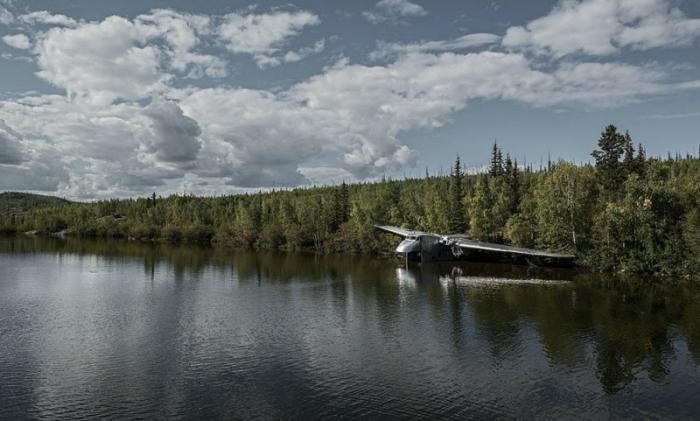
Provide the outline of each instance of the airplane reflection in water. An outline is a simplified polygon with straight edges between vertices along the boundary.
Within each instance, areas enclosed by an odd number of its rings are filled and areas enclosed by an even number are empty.
[[[478,265],[430,262],[432,263],[410,264],[396,269],[396,276],[399,283],[406,286],[417,286],[421,284],[439,283],[444,287],[454,284],[470,286],[493,287],[505,285],[540,285],[547,286],[567,284],[571,281],[564,280],[556,276],[561,274],[556,272],[550,273],[539,271],[535,272],[519,270],[511,270],[505,265]]]

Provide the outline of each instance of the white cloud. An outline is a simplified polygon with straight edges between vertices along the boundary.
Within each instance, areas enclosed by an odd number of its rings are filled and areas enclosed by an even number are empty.
[[[0,190],[24,190],[50,192],[57,192],[63,186],[67,186],[70,181],[68,173],[55,158],[52,152],[40,150],[33,155],[31,160],[20,166],[6,166],[0,165]]]
[[[321,167],[303,167],[298,170],[308,179],[310,183],[316,185],[339,184],[342,182],[350,183],[360,181],[355,178],[354,175],[341,168],[323,166]]]
[[[45,10],[43,11],[37,11],[19,16],[19,19],[24,22],[30,24],[39,24],[56,26],[75,27],[79,24],[76,20],[61,14],[53,14]]]
[[[28,63],[34,63],[33,59],[31,57],[16,55],[9,53],[2,53],[1,55],[0,53],[0,57],[7,60],[20,61]]]
[[[660,114],[655,114],[647,115],[641,118],[647,119],[664,120],[682,119],[700,117],[700,110],[695,112],[684,112],[680,113]]]
[[[240,187],[295,186],[311,182],[366,179],[414,165],[418,154],[402,142],[403,134],[418,129],[428,130],[448,124],[454,113],[479,100],[515,101],[537,107],[560,106],[607,107],[641,100],[647,97],[700,88],[700,81],[677,82],[676,69],[670,66],[576,61],[571,57],[543,65],[524,51],[472,51],[499,41],[495,34],[468,34],[455,39],[397,44],[379,44],[372,57],[387,60],[379,65],[351,64],[347,57],[296,84],[271,91],[220,84],[218,88],[201,89],[186,78],[226,76],[226,60],[210,51],[224,46],[232,52],[250,54],[260,67],[296,61],[325,49],[325,39],[304,47],[289,48],[288,41],[305,28],[321,21],[309,12],[274,12],[267,14],[231,14],[224,18],[185,14],[167,10],[155,10],[131,19],[113,16],[98,22],[78,22],[75,27],[55,27],[33,34],[40,76],[67,91],[67,95],[22,94],[0,100],[0,116],[8,130],[0,130],[0,187],[21,186],[23,177],[32,178],[26,185],[72,197],[131,195],[151,191],[156,185],[161,192],[200,186],[227,192]]]
[[[218,27],[218,35],[229,50],[235,53],[242,53],[251,54],[258,65],[262,67],[279,63],[279,58],[274,57],[289,38],[297,35],[304,27],[317,25],[321,22],[318,16],[308,11],[289,12],[279,11],[265,14],[247,14],[231,13],[224,16],[224,22]]]
[[[233,184],[244,187],[281,185],[290,186],[303,184],[307,181],[298,171],[298,164],[320,154],[323,145],[321,134],[314,133],[319,123],[302,107],[278,95],[264,91],[245,89],[218,89],[202,89],[182,99],[181,108],[199,123],[205,143],[203,149],[200,175],[230,178]]]
[[[296,51],[290,51],[285,54],[283,58],[284,62],[290,63],[291,62],[297,62],[313,54],[317,54],[323,51],[325,47],[325,40],[321,39],[312,46],[308,47],[304,47]]]
[[[120,17],[112,16],[98,23],[88,23],[74,29],[64,28],[52,28],[41,37],[37,47],[39,68],[38,76],[66,90],[69,96],[89,100],[96,103],[109,103],[116,99],[135,99],[142,98],[161,89],[168,78],[160,69],[160,50],[154,45],[143,45],[147,39],[132,22]]]
[[[4,121],[0,119],[0,166],[5,165],[20,165],[24,159],[24,155],[22,151],[21,143],[21,135],[9,127]]]
[[[0,5],[0,24],[7,25],[13,24],[15,21],[15,17],[13,13],[9,11],[6,7]]]
[[[227,61],[213,55],[200,53],[195,50],[201,43],[200,34],[211,35],[210,18],[204,16],[183,14],[167,10],[155,10],[147,14],[137,16],[133,21],[117,16],[111,16],[100,22],[82,23],[73,28],[51,28],[40,36],[36,50],[40,69],[38,75],[57,86],[65,89],[71,97],[99,104],[106,104],[118,99],[133,100],[147,97],[165,90],[169,81],[177,74],[190,78],[219,78],[227,75]]]
[[[193,50],[201,43],[200,35],[211,36],[212,28],[211,19],[206,16],[178,13],[170,10],[158,9],[146,14],[138,16],[135,20],[136,26],[150,39],[163,38],[169,47],[164,50],[170,61],[169,64],[172,69],[179,72],[186,72],[188,78],[193,78],[209,77],[218,78],[227,76],[226,63],[223,59],[212,55],[198,53]]]
[[[3,42],[8,45],[14,48],[19,49],[28,49],[31,47],[31,43],[29,39],[26,35],[22,34],[16,34],[14,35],[6,35],[2,37]]]
[[[682,90],[700,88],[700,82],[671,83],[667,68],[616,63],[563,63],[551,71],[537,70],[523,54],[485,52],[464,54],[407,53],[385,66],[368,66],[343,62],[280,93],[242,88],[167,90],[169,101],[157,100],[145,107],[136,102],[92,106],[61,96],[30,96],[0,102],[0,117],[21,136],[27,158],[19,165],[2,169],[2,175],[17,183],[37,166],[42,186],[56,188],[61,195],[81,198],[97,192],[104,196],[140,194],[159,186],[158,191],[174,189],[186,180],[205,180],[213,186],[294,186],[324,179],[362,179],[412,166],[418,155],[400,141],[402,133],[418,128],[428,129],[446,124],[453,113],[478,99],[516,101],[537,106],[584,104],[588,106],[610,106]],[[54,156],[51,163],[40,157]]]
[[[700,19],[689,19],[668,0],[561,0],[548,15],[531,21],[525,26],[509,27],[503,40],[503,46],[514,49],[526,49],[556,57],[577,53],[600,56],[615,53],[619,48],[628,47],[641,50],[665,46],[680,46],[692,44],[696,38],[700,36]]]
[[[150,191],[157,185],[163,189],[183,178],[192,168],[200,146],[196,137],[199,132],[196,122],[185,116],[175,104],[158,99],[145,108],[136,103],[125,103],[96,107],[71,101],[66,97],[55,95],[35,95],[12,101],[0,101],[0,114],[18,133],[22,133],[26,159],[18,166],[0,168],[0,174],[9,180],[2,186],[19,185],[23,177],[27,178],[25,185],[31,185],[32,171],[42,174],[42,181],[32,187],[12,187],[25,189],[53,191],[65,196],[82,198],[132,195]]]
[[[257,64],[260,68],[273,67],[281,65],[283,63],[292,63],[300,61],[313,54],[317,54],[321,52],[325,49],[325,39],[321,39],[311,46],[303,47],[295,51],[287,51],[284,55],[278,56],[259,55],[255,57]]]
[[[169,163],[183,164],[195,161],[201,146],[198,137],[201,133],[196,121],[184,115],[179,106],[174,103],[157,99],[144,109],[144,114],[152,120],[153,141],[149,142],[146,149],[147,153],[153,153],[158,160]]]
[[[393,22],[405,17],[419,17],[427,15],[427,13],[423,7],[407,0],[381,0],[376,5],[374,10],[364,12],[363,15],[366,19],[372,23],[377,24],[388,21]]]
[[[476,47],[480,47],[498,42],[501,38],[500,36],[488,33],[475,33],[466,35],[450,40],[424,41],[407,44],[391,43],[379,42],[377,49],[370,54],[370,59],[375,60],[389,58],[398,54],[422,52],[451,51],[462,50]]]
[[[68,181],[69,176],[67,171],[61,166],[61,154],[57,155],[57,151],[50,146],[42,142],[29,142],[17,131],[10,127],[4,120],[0,119],[0,190],[23,190],[56,191],[61,185],[65,185]]]

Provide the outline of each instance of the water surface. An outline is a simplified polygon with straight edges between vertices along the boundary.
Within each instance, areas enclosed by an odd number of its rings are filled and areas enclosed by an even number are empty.
[[[500,265],[427,265],[404,268],[397,261],[346,256],[321,257],[308,254],[251,253],[112,242],[56,241],[20,237],[0,239],[0,419],[178,418],[203,419],[214,417],[233,418],[455,418],[696,418],[700,413],[700,287],[688,283],[647,279],[617,279],[567,271],[544,271]]]

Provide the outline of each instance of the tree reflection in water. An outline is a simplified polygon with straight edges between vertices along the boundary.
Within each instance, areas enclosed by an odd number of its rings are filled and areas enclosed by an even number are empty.
[[[667,379],[670,364],[685,346],[695,365],[700,365],[700,288],[690,282],[597,275],[569,270],[546,270],[491,264],[427,264],[403,267],[393,260],[350,256],[320,256],[311,254],[250,252],[127,242],[68,240],[64,241],[25,237],[0,238],[0,252],[27,253],[52,253],[58,255],[96,256],[110,263],[141,259],[146,277],[152,281],[160,270],[172,270],[177,283],[196,281],[201,273],[208,270],[223,271],[238,282],[262,285],[310,282],[331,287],[326,289],[310,287],[302,292],[313,296],[312,303],[330,303],[338,316],[341,331],[352,311],[351,306],[362,306],[360,312],[377,312],[380,330],[387,337],[395,335],[405,306],[426,307],[427,312],[419,313],[437,320],[447,320],[451,327],[450,337],[457,354],[464,352],[470,340],[486,340],[494,369],[521,356],[529,329],[536,332],[540,349],[550,366],[572,371],[593,369],[602,388],[607,394],[615,394],[640,378],[647,377],[651,382],[662,383]]]
[[[510,357],[508,352],[516,352],[521,346],[520,330],[523,324],[534,322],[543,349],[552,365],[578,369],[582,361],[594,360],[596,373],[603,390],[608,393],[617,393],[643,374],[658,384],[665,380],[670,362],[677,356],[672,343],[679,338],[683,341],[696,364],[700,363],[700,287],[684,281],[616,277],[563,270],[536,270],[514,266],[484,265],[423,264],[397,270],[397,277],[403,282],[425,288],[440,285],[446,290],[448,303],[434,303],[441,306],[449,304],[453,311],[456,332],[462,332],[461,306],[455,304],[455,297],[464,297],[480,333],[490,344],[491,356],[496,364]]]

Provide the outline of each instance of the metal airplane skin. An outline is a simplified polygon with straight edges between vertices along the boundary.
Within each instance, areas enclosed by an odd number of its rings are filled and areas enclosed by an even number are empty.
[[[374,225],[377,229],[397,235],[403,238],[395,250],[396,254],[407,261],[416,261],[421,262],[467,260],[490,261],[498,261],[535,266],[569,267],[574,265],[575,256],[566,254],[553,253],[534,249],[516,247],[474,240],[463,234],[444,235],[410,230],[392,226]]]

